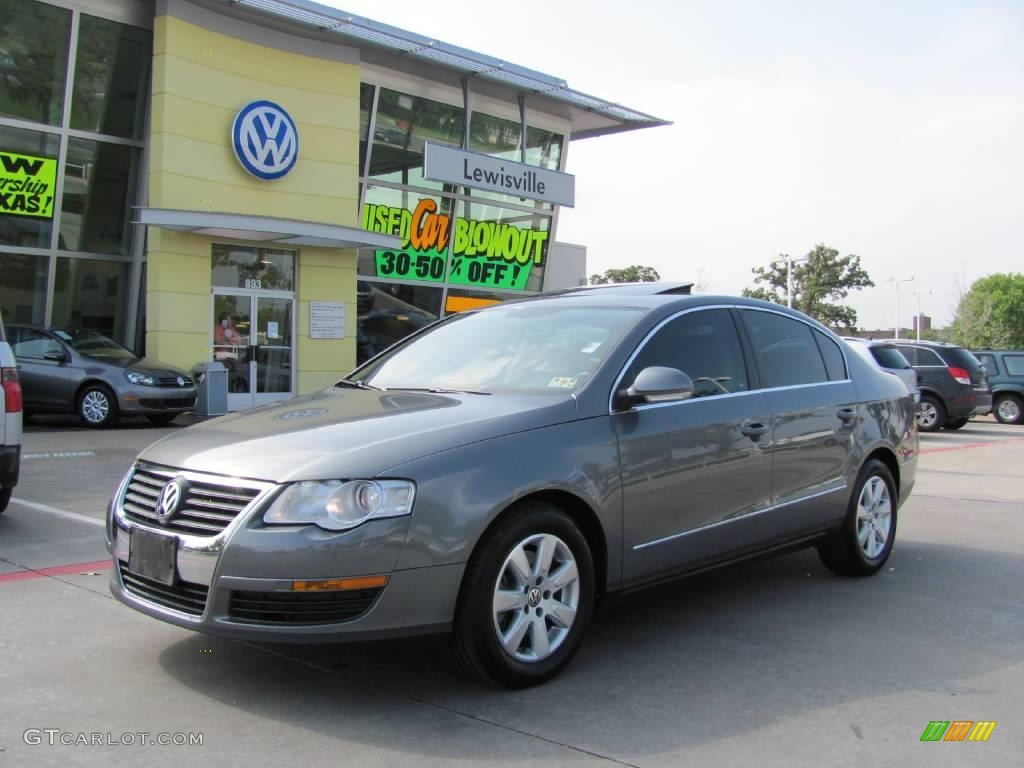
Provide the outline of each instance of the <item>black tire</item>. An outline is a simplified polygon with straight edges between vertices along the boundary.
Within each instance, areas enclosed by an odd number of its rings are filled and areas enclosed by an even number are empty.
[[[466,568],[456,607],[454,627],[449,645],[450,655],[465,670],[484,681],[495,682],[510,688],[523,688],[543,683],[558,674],[571,660],[577,651],[592,615],[596,596],[595,572],[590,548],[584,536],[569,516],[557,506],[543,502],[527,502],[518,506],[503,517],[481,538]],[[519,659],[512,653],[525,653],[522,645],[510,654],[499,639],[499,620],[493,606],[497,591],[510,571],[506,561],[534,536],[558,539],[575,562],[577,575],[576,588],[577,605],[574,619],[546,658],[533,661]],[[532,602],[534,597],[554,600],[557,594],[568,600],[566,592],[540,591],[549,583],[536,584],[531,574],[522,599],[524,616],[520,616],[518,607],[508,609],[501,619],[529,625],[520,642],[533,644],[534,624],[543,627],[544,639],[559,631],[552,613],[544,615],[542,606]],[[537,550],[533,550],[534,558],[530,563],[532,575],[536,573]],[[564,568],[568,560],[550,561]],[[516,590],[505,587],[511,595]]]
[[[969,417],[965,417],[960,419],[955,420],[951,420],[946,421],[943,428],[949,430],[955,431],[960,429],[964,426],[969,422]]]
[[[922,394],[920,406],[917,416],[919,430],[923,432],[936,432],[942,429],[946,421],[947,416],[945,407],[941,400],[930,394]],[[934,409],[934,415],[932,416],[927,409],[930,407]]]
[[[146,415],[146,419],[152,424],[156,426],[165,426],[171,423],[176,418],[178,414],[152,414]]]
[[[6,488],[0,489],[0,514],[2,514],[8,506],[13,494],[13,488]]]
[[[873,575],[883,567],[891,552],[895,539],[897,524],[897,512],[898,500],[896,486],[889,468],[882,462],[872,459],[862,467],[850,498],[846,515],[841,530],[828,541],[818,546],[819,557],[825,566],[836,574],[844,576],[861,577]],[[862,494],[875,477],[881,480],[888,492],[889,510],[889,528],[882,546],[873,556],[869,556],[861,544],[859,537],[862,519],[858,513]],[[866,525],[870,525],[870,516],[863,519]],[[874,534],[869,527],[869,536]]]
[[[1019,424],[1024,423],[1024,399],[1017,395],[1008,393],[997,395],[993,404],[993,412],[996,418],[1000,423],[1009,424]]]
[[[94,384],[85,387],[79,395],[76,407],[76,411],[80,419],[86,426],[94,428],[106,428],[116,424],[119,414],[117,399],[112,390],[104,384]]]

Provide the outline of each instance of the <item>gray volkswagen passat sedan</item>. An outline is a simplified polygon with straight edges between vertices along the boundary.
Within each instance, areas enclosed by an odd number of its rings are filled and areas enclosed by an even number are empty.
[[[168,424],[178,415],[195,409],[197,393],[191,377],[187,372],[168,364],[140,357],[130,350],[97,331],[68,328],[50,329],[12,324],[8,329],[22,381],[25,412],[30,415],[54,413],[76,413],[84,424],[91,427],[109,427],[116,423],[120,415],[142,415],[156,425]]]
[[[841,575],[867,576],[881,569],[893,546],[898,508],[913,487],[918,448],[913,400],[901,382],[851,353],[825,328],[796,312],[751,299],[679,295],[671,284],[592,288],[520,301],[447,318],[398,343],[328,389],[275,405],[210,421],[172,435],[145,450],[125,477],[109,509],[107,536],[115,561],[111,590],[126,605],[179,626],[236,638],[298,642],[366,639],[416,633],[450,632],[455,657],[473,672],[511,687],[546,681],[570,662],[600,597],[762,554],[815,545],[826,566]]]

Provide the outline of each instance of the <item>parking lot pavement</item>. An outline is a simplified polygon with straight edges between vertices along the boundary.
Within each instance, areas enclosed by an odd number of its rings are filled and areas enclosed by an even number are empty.
[[[435,640],[354,646],[261,646],[200,636],[139,615],[110,598],[100,521],[106,501],[135,454],[146,443],[174,429],[132,428],[98,433],[50,423],[32,426],[26,434],[23,476],[11,507],[0,519],[0,691],[0,763],[15,766],[236,764],[327,766],[539,765],[724,766],[1017,766],[1024,754],[1024,492],[1024,429],[978,419],[958,432],[923,436],[917,489],[900,513],[896,548],[885,570],[872,580],[846,580],[830,575],[808,551],[683,582],[606,608],[598,616],[580,655],[561,678],[537,689],[509,692],[484,687],[449,670]],[[202,746],[78,745],[25,744],[26,728],[107,734],[202,733]],[[999,723],[986,743],[921,743],[922,732],[932,720],[993,720]]]

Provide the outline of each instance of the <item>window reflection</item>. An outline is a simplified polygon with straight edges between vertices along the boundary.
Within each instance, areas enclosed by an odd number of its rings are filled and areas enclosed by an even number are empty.
[[[18,254],[0,253],[0,315],[5,324],[14,323],[42,325],[44,321],[45,301],[48,266],[48,259],[44,257]]]
[[[70,127],[84,130],[131,138],[142,138],[145,101],[152,35],[146,30],[83,14],[80,23],[76,60]]]
[[[131,247],[129,209],[135,202],[139,156],[139,150],[123,145],[72,138],[68,145],[59,247],[63,249],[127,255]]]
[[[57,259],[52,325],[97,331],[118,341],[124,341],[124,324],[128,284],[129,265],[125,263],[61,257]]]
[[[428,325],[438,319],[440,312],[441,288],[419,285],[373,282],[359,279],[357,286],[357,363],[361,364],[406,336]]]
[[[0,0],[0,114],[35,122],[57,125],[61,123],[63,101],[69,46],[71,11],[33,0]]]

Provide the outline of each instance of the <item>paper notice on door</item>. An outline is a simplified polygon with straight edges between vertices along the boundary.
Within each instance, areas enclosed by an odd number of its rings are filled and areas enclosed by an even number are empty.
[[[268,321],[266,334],[268,339],[272,339],[276,340],[281,338],[279,331],[279,323],[276,321]]]

